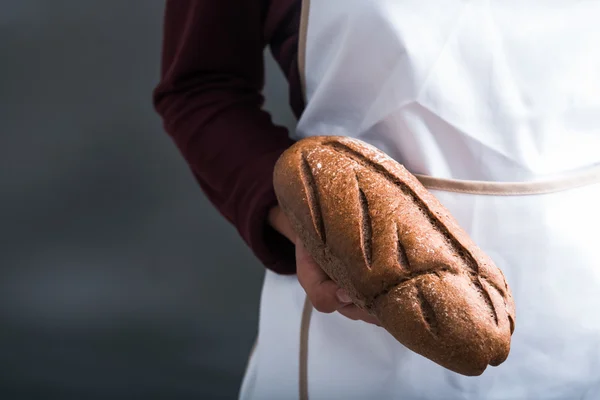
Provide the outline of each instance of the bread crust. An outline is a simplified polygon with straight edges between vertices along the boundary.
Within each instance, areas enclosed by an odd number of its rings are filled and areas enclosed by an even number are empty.
[[[496,366],[505,361],[510,351],[511,336],[515,327],[515,308],[511,292],[500,269],[471,239],[439,201],[411,174],[401,165],[376,148],[356,139],[333,136],[317,136],[300,140],[287,150],[277,162],[274,173],[274,185],[279,204],[309,252],[333,281],[347,290],[354,303],[379,318],[383,327],[406,347],[450,370],[468,376],[480,375],[489,365]]]

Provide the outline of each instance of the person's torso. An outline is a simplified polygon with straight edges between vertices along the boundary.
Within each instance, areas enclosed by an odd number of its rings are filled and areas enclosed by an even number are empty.
[[[413,173],[443,180],[470,180],[473,193],[431,190],[482,250],[502,269],[513,293],[517,311],[511,353],[505,363],[475,378],[459,376],[404,348],[382,329],[345,318],[338,314],[302,313],[303,292],[296,279],[280,277],[268,273],[263,294],[259,343],[279,343],[275,346],[259,346],[260,359],[256,393],[273,394],[272,378],[279,375],[289,386],[276,388],[294,398],[297,383],[309,399],[498,400],[542,400],[599,399],[600,389],[600,260],[597,256],[597,228],[600,224],[600,48],[600,1],[545,0],[304,0],[299,66],[305,83],[306,106],[294,136],[339,135],[359,138],[383,150]],[[503,189],[500,195],[478,189],[493,181],[501,190],[507,182],[520,182],[526,192],[530,182],[546,179],[581,180],[586,171],[596,171],[584,186],[572,187],[549,184],[547,193],[518,194]],[[297,365],[289,361],[301,351],[300,382]]]
[[[307,104],[297,131],[297,137],[321,134],[336,134],[360,138],[386,151],[414,173],[446,178],[493,181],[526,181],[587,167],[600,162],[600,31],[597,18],[600,13],[600,2],[563,0],[496,1],[330,0],[311,0],[305,41],[304,64]]]

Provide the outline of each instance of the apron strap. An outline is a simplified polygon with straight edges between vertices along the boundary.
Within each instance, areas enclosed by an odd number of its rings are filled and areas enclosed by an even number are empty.
[[[505,182],[477,181],[446,179],[423,175],[414,175],[428,190],[434,190],[479,195],[511,196],[534,195],[545,194],[575,189],[581,187],[600,183],[600,164],[596,166],[564,175],[556,178],[530,182]]]
[[[301,14],[300,21],[298,41],[298,67],[302,93],[305,104],[307,100],[306,93],[306,47],[308,27],[309,14],[310,4],[310,0],[302,0]]]
[[[310,323],[313,307],[308,297],[306,297],[303,309],[301,320],[300,334],[299,359],[299,400],[308,400],[308,338],[310,326]]]

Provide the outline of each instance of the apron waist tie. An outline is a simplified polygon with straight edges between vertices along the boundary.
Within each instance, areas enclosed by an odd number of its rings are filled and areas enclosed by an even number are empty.
[[[562,175],[558,177],[536,181],[522,182],[504,182],[482,181],[461,180],[438,178],[430,176],[414,174],[415,176],[427,189],[468,194],[504,196],[534,195],[545,194],[569,190],[593,184],[600,183],[600,164],[592,167]]]

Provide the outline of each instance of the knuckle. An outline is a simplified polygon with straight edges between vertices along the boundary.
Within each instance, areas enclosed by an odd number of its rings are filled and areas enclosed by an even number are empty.
[[[325,294],[321,292],[317,291],[313,295],[311,299],[313,306],[317,311],[324,313],[331,313],[336,310],[337,306],[336,302],[331,299]]]

